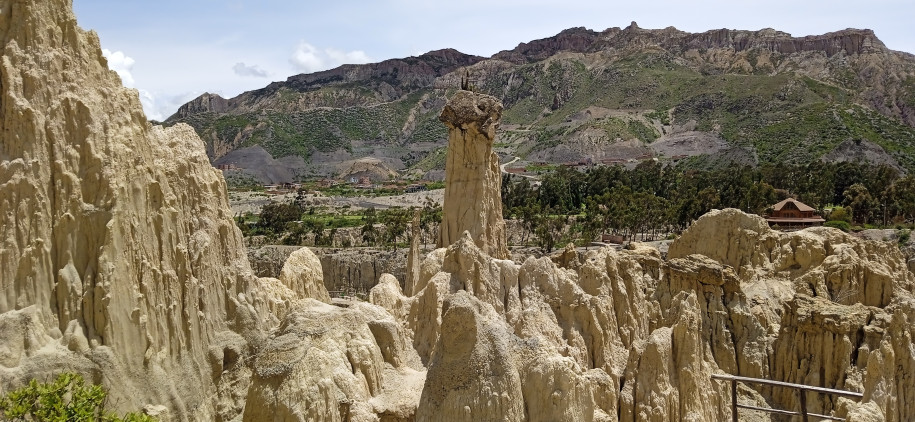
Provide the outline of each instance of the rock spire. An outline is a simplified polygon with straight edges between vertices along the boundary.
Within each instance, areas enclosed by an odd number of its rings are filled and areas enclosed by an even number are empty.
[[[455,94],[443,109],[439,119],[449,128],[449,144],[446,162],[446,183],[442,222],[438,246],[445,247],[457,241],[464,231],[468,231],[477,246],[492,257],[503,259],[509,258],[505,237],[505,228],[500,197],[501,181],[498,158],[492,149],[504,105],[492,96],[462,90]]]

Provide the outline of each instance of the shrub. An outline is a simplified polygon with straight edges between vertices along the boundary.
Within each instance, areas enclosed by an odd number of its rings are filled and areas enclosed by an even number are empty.
[[[288,223],[299,220],[305,211],[303,208],[291,202],[287,203],[271,202],[262,208],[258,225],[265,230],[278,234],[285,231]]]
[[[911,230],[905,229],[899,231],[898,240],[899,244],[902,245],[906,245],[908,244],[911,237]]]
[[[841,207],[835,207],[828,215],[830,221],[842,221],[850,223],[852,220],[852,216],[850,212],[850,209]]]
[[[847,232],[851,229],[850,224],[846,221],[837,221],[833,220],[835,221],[829,221],[824,224],[824,226],[829,227],[831,227],[839,229],[845,232]]]
[[[128,413],[122,418],[104,410],[107,393],[100,385],[87,385],[80,374],[62,373],[52,382],[40,383],[34,379],[26,386],[0,397],[0,420],[13,420],[59,422],[83,421],[90,422],[98,421],[111,422],[156,422],[155,418],[141,413]]]

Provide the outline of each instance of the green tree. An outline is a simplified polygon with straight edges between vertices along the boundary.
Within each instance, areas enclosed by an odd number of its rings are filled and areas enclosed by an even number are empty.
[[[829,214],[829,221],[840,221],[848,223],[852,223],[852,216],[847,208],[840,207],[835,207]]]
[[[534,217],[534,233],[536,236],[536,243],[544,252],[551,252],[561,237],[563,230],[569,222],[568,216],[561,214],[552,214],[554,210],[547,208],[544,212]]]
[[[876,202],[866,187],[860,183],[855,183],[847,188],[843,194],[844,198],[844,205],[850,208],[852,212],[853,220],[864,224],[869,222]]]
[[[774,188],[766,182],[757,182],[752,185],[746,193],[744,202],[745,206],[743,209],[748,213],[763,214],[768,207],[776,203],[776,193]]]
[[[364,243],[369,246],[376,245],[380,237],[378,230],[375,226],[378,222],[378,214],[375,208],[371,207],[363,211],[363,220],[364,224],[361,229],[361,235]]]
[[[899,217],[906,221],[911,222],[915,219],[915,177],[911,175],[896,180],[889,189],[889,200],[891,205],[891,209],[894,215]]]
[[[380,213],[380,221],[386,227],[382,238],[385,244],[392,246],[392,250],[396,248],[398,239],[406,238],[407,234],[407,229],[412,221],[413,207],[406,209],[394,207]]]
[[[437,203],[429,197],[426,197],[423,203],[420,218],[421,243],[425,244],[434,243],[434,237],[438,232],[442,219],[442,209],[441,205]]]
[[[288,223],[299,220],[304,212],[304,209],[292,202],[272,202],[267,204],[262,208],[258,225],[263,229],[274,234],[279,234],[284,232],[287,228]]]

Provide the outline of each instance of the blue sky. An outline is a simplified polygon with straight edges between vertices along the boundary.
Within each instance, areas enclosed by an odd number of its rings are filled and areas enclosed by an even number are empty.
[[[769,27],[799,36],[813,35],[849,28],[871,28],[890,49],[915,53],[915,30],[911,29],[911,17],[915,15],[915,3],[911,0],[832,1],[784,0],[757,1],[667,0],[616,1],[602,0],[465,0],[458,2],[414,0],[336,0],[332,1],[286,0],[72,0],[81,27],[97,31],[112,68],[120,72],[126,85],[139,89],[148,117],[162,120],[174,112],[178,106],[206,91],[229,97],[296,74],[332,68],[344,63],[363,63],[413,55],[440,48],[455,48],[466,53],[488,56],[530,40],[551,36],[566,28],[583,26],[595,30],[626,26],[635,20],[643,29],[672,26],[692,33],[721,28],[756,30]]]

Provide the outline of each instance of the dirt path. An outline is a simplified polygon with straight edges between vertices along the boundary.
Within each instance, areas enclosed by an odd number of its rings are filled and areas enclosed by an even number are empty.
[[[510,173],[507,172],[506,167],[511,164],[520,160],[520,157],[515,156],[514,159],[504,164],[500,165],[501,173],[506,174],[510,174],[527,178],[534,180],[539,180],[537,177],[529,175]]]

